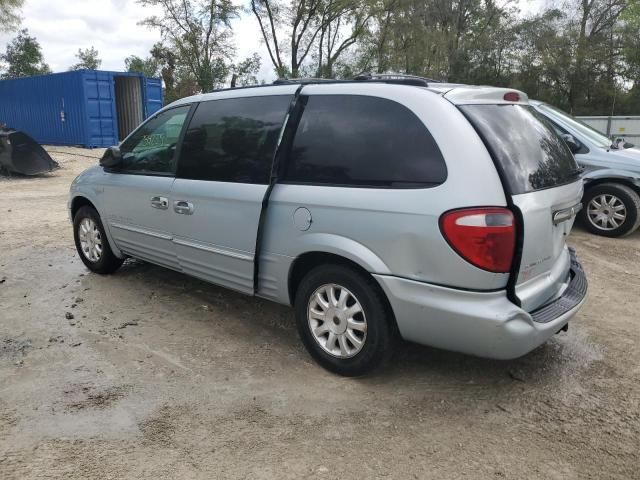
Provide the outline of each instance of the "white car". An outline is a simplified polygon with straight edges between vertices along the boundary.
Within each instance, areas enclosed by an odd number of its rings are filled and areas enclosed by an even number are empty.
[[[556,130],[565,140],[574,154],[578,164],[584,168],[583,178],[585,182],[585,190],[583,201],[585,207],[579,216],[586,228],[592,233],[610,237],[616,237],[632,234],[640,225],[640,150],[630,143],[613,141],[603,134],[565,112],[544,102],[531,100],[530,104],[551,123]]]

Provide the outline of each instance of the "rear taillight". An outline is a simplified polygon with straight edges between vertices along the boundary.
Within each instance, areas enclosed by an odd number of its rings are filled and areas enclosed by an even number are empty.
[[[516,239],[516,229],[514,215],[509,209],[498,207],[486,207],[484,208],[470,208],[450,211],[443,214],[440,219],[440,227],[443,235],[454,250],[467,261],[482,269],[497,273],[505,273],[510,271],[514,254]]]

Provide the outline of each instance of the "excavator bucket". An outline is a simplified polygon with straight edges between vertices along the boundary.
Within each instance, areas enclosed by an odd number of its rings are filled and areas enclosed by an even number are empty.
[[[15,173],[25,175],[35,175],[52,171],[53,170],[59,168],[59,164],[53,160],[50,156],[38,143],[25,133],[13,130],[0,129],[0,167],[11,173]]]

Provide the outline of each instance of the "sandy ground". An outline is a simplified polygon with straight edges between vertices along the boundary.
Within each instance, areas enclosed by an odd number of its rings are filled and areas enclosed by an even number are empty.
[[[291,310],[262,300],[246,297],[145,263],[130,261],[114,276],[90,275],[76,256],[66,210],[67,189],[74,176],[95,161],[100,151],[51,147],[63,169],[38,178],[0,178],[0,478],[133,478],[137,479],[288,478],[356,479],[373,478],[510,478],[515,479],[640,478],[640,232],[625,239],[604,239],[576,230],[571,237],[590,279],[590,298],[568,331],[516,362],[490,361],[403,343],[390,366],[364,379],[345,379],[327,373],[312,362],[297,339]]]

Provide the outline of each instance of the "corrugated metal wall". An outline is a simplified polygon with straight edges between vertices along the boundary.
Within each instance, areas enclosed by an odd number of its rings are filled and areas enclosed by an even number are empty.
[[[628,141],[635,144],[640,144],[640,116],[581,116],[576,118],[578,118],[592,127],[608,136],[624,137]]]
[[[41,143],[63,144],[83,144],[85,139],[86,117],[82,78],[74,72],[23,78],[0,81],[0,121],[5,123],[9,126],[25,132]]]
[[[141,123],[144,117],[143,112],[142,93],[141,89],[142,85],[139,78],[135,77],[115,77],[116,110],[118,119],[118,128],[119,140],[122,140]]]
[[[79,71],[0,81],[0,122],[6,122],[8,126],[24,131],[41,144],[80,145],[88,147],[104,147],[117,144],[120,138],[119,134],[132,129],[162,106],[162,95],[159,79],[147,79],[142,74],[83,70]],[[124,89],[125,99],[118,100],[120,95],[116,91],[117,79],[125,79],[123,83],[130,86]],[[139,85],[135,94],[133,84]],[[127,102],[135,102],[134,107]],[[132,111],[135,117],[129,118]],[[125,126],[119,128],[121,121]]]

